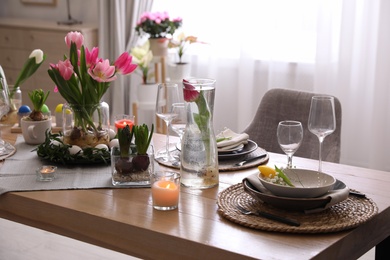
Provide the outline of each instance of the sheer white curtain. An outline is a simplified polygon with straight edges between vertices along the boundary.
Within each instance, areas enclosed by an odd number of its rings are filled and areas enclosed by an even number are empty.
[[[132,1],[122,0],[99,0],[99,17],[101,18],[99,24],[99,51],[100,57],[108,58],[112,60],[116,59],[122,53],[126,51],[130,52],[131,48],[135,45],[137,38],[134,29],[137,21],[142,13],[150,10],[153,2],[153,0],[136,0]],[[110,88],[104,99],[109,103],[111,116],[119,114],[130,114],[131,92],[131,77],[119,75],[117,80],[111,84]]]
[[[390,32],[388,28],[390,17],[390,2],[385,0],[277,0],[269,1],[265,0],[217,1],[198,0],[192,1],[159,0],[154,2],[153,11],[168,11],[171,16],[181,16],[183,20],[183,30],[188,35],[195,35],[209,44],[192,45],[186,57],[192,64],[192,75],[199,77],[211,77],[217,79],[217,87],[214,117],[215,132],[219,131],[225,126],[237,131],[242,131],[251,120],[264,93],[271,88],[289,88],[334,95],[341,100],[343,108],[342,143],[341,161],[344,163],[390,171],[390,163],[388,159],[386,147],[390,145],[389,135],[390,129],[390,91],[388,87],[390,74],[387,70],[390,68]]]

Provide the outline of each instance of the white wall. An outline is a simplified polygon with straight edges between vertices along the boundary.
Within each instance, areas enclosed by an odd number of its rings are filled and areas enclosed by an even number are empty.
[[[0,17],[26,18],[47,20],[52,21],[63,21],[68,19],[67,8],[66,0],[56,0],[56,6],[32,5],[28,5],[24,4],[19,0],[0,0]],[[98,24],[98,0],[70,0],[70,11],[72,18],[83,21],[83,23],[87,23]]]

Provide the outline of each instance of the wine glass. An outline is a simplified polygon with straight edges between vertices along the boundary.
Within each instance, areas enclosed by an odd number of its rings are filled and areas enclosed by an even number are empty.
[[[286,120],[279,122],[277,129],[277,136],[278,142],[281,148],[286,154],[288,158],[287,168],[292,168],[292,160],[293,154],[297,151],[300,146],[303,139],[303,128],[301,122],[297,121]]]
[[[160,118],[165,121],[167,127],[166,142],[165,153],[159,154],[161,155],[157,158],[162,160],[166,162],[176,160],[170,155],[169,146],[169,132],[168,130],[170,126],[171,122],[178,115],[174,113],[173,114],[172,105],[180,102],[178,85],[173,83],[163,83],[158,85],[157,99],[156,104],[156,115]]]
[[[1,79],[0,99],[0,119],[9,112],[10,108],[9,104],[8,91],[8,86],[4,83],[3,79]],[[5,144],[4,140],[0,137],[0,154],[4,153],[6,151]]]
[[[309,112],[308,127],[309,131],[317,136],[319,140],[319,166],[318,171],[321,172],[322,170],[322,144],[326,136],[334,132],[336,128],[336,124],[334,102],[334,98],[331,96],[313,96],[311,101],[310,114]]]
[[[171,124],[172,130],[176,133],[177,133],[181,142],[182,137],[184,133],[187,121],[185,104],[183,103],[174,103],[172,106],[172,112],[177,115],[172,121]]]

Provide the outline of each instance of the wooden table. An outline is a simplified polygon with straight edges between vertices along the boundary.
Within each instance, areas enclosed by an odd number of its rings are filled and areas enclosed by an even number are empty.
[[[164,212],[153,210],[150,189],[107,189],[27,192],[12,192],[0,196],[0,217],[32,226],[138,257],[159,259],[173,257],[200,259],[243,259],[247,258],[268,259],[356,259],[385,239],[390,235],[390,173],[338,164],[323,162],[323,169],[351,187],[364,193],[375,201],[380,211],[374,218],[354,229],[335,233],[305,235],[258,231],[235,224],[218,215],[216,200],[219,192],[233,184],[239,183],[246,176],[257,171],[257,169],[220,173],[220,187],[204,190],[193,190],[182,188],[178,210]],[[319,161],[295,157],[294,165],[316,170]],[[270,164],[285,164],[287,159],[284,155],[270,153]],[[2,127],[2,137],[11,142],[15,141],[16,135],[9,133],[9,127]],[[156,147],[162,147],[165,140],[164,136],[155,134],[154,143]],[[389,254],[388,239],[379,246],[381,254]]]

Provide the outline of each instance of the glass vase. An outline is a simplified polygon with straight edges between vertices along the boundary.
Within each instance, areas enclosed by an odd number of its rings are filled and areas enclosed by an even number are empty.
[[[76,145],[82,148],[93,147],[99,144],[104,144],[108,145],[110,140],[109,135],[110,122],[109,115],[109,105],[105,102],[101,102],[97,104],[91,104],[85,105],[64,103],[63,108],[63,143],[71,145]]]
[[[205,189],[217,186],[219,182],[218,159],[218,154],[216,140],[213,128],[213,120],[212,116],[213,112],[215,92],[215,80],[209,79],[193,79],[186,81],[189,83],[183,83],[183,92],[185,101],[187,117],[187,121],[181,145],[181,184],[187,187],[197,189]]]
[[[130,149],[129,154],[125,156],[121,155],[119,147],[113,147],[111,150],[111,161],[112,183],[115,186],[128,186],[141,187],[150,186],[150,177],[154,170],[154,154],[152,146],[150,146],[146,155],[138,155],[136,152],[136,147],[132,146]]]

